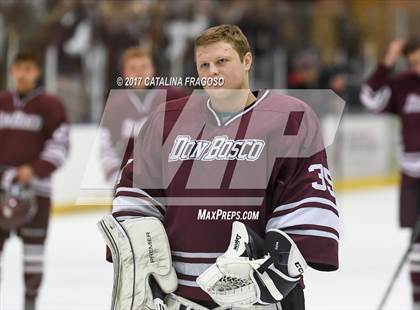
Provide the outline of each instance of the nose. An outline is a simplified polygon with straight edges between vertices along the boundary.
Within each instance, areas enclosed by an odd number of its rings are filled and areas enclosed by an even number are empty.
[[[217,67],[214,63],[210,63],[209,68],[209,69],[210,76],[217,76],[219,75],[219,71]]]

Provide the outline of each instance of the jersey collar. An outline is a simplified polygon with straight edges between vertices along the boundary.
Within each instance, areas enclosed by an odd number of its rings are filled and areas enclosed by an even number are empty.
[[[155,100],[158,95],[158,92],[162,90],[159,89],[147,89],[143,90],[137,90],[138,91],[143,91],[147,92],[143,99],[143,101],[135,94],[136,90],[130,90],[127,93],[128,98],[129,100],[136,109],[138,112],[143,113],[149,112],[151,109],[153,101]]]
[[[20,108],[24,107],[27,103],[36,97],[43,93],[43,89],[40,87],[38,87],[28,93],[24,98],[20,99],[19,96],[16,91],[12,91],[13,101],[13,103],[16,108]]]
[[[213,115],[219,127],[223,126],[227,126],[235,120],[239,118],[243,115],[254,109],[260,102],[268,96],[269,92],[269,90],[260,90],[262,91],[258,91],[258,93],[257,100],[250,106],[245,109],[241,112],[240,112],[223,124],[215,110],[212,107],[210,97],[207,101],[207,108]]]

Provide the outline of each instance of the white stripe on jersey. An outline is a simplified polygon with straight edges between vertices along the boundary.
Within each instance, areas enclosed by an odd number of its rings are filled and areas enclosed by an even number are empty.
[[[24,272],[26,273],[30,273],[34,274],[43,273],[43,271],[44,269],[42,264],[38,266],[26,266],[25,264],[24,268]]]
[[[54,131],[51,138],[45,142],[44,148],[40,156],[40,158],[51,163],[56,167],[60,167],[64,162],[67,157],[68,151],[69,132],[69,128],[68,124],[62,124]]]
[[[418,178],[420,178],[420,152],[407,152],[403,153],[400,153],[399,157],[399,161],[402,171],[407,175],[411,177]]]
[[[24,244],[23,251],[24,249],[24,255],[39,255],[44,253],[44,245],[36,244]]]
[[[40,254],[41,255],[31,255],[27,254],[29,255],[24,255],[24,262],[32,263],[35,262],[35,263],[38,262],[42,263],[44,260],[44,255]]]
[[[149,202],[143,199],[135,197],[119,196],[115,198],[114,197],[112,211],[113,213],[117,212],[126,211],[134,211],[143,213],[144,215],[156,217],[163,220],[163,216],[156,207]]]
[[[199,287],[197,283],[195,281],[191,281],[180,279],[178,279],[178,282],[180,285],[194,287]]]
[[[164,211],[166,211],[166,207],[162,204],[147,193],[139,188],[125,187],[118,187],[116,191],[116,195],[117,194],[121,192],[126,192],[135,193],[140,195],[144,197],[145,196],[151,199],[155,204],[160,206]]]
[[[172,255],[180,257],[191,258],[216,258],[224,254],[225,253],[203,253],[187,252],[175,251],[171,251]]]
[[[370,110],[375,112],[379,112],[383,111],[388,103],[391,96],[391,91],[390,87],[386,86],[382,87],[375,92],[369,85],[365,84],[362,88],[360,95],[360,99],[366,108]]]
[[[54,150],[49,149],[42,153],[40,157],[41,159],[51,163],[52,164],[56,167],[60,167],[63,164],[67,157],[67,153],[65,153],[55,150]]]
[[[41,179],[35,177],[31,182],[31,186],[32,185],[36,195],[44,197],[49,197],[51,194],[51,178],[49,177]]]
[[[54,142],[56,141],[50,140],[46,142],[45,147],[46,148],[56,151],[60,151],[64,153],[68,152],[67,151],[67,149],[66,145],[59,143]]]
[[[409,264],[409,271],[412,272],[419,273],[420,271],[420,265],[418,264]]]
[[[416,243],[413,247],[411,253],[409,255],[409,261],[412,262],[416,263],[420,263],[420,254],[419,247],[420,245]]]
[[[306,208],[302,208],[281,216],[271,218],[268,222],[266,226],[266,230],[273,229],[281,229],[292,226],[305,225],[313,225],[324,226],[332,228],[338,231],[338,216],[333,212],[329,210],[319,208],[311,207]]]
[[[173,261],[173,263],[174,267],[177,272],[185,275],[194,276],[198,276],[202,274],[205,270],[209,268],[212,264],[198,263],[187,263],[183,262]]]
[[[318,230],[313,229],[307,230],[300,230],[290,229],[292,230],[285,229],[284,232],[288,234],[295,235],[301,235],[314,236],[325,237],[333,239],[337,241],[338,243],[339,239],[335,234],[329,232]]]
[[[3,174],[0,185],[5,190],[9,190],[14,178],[16,177],[17,172],[15,168],[8,168]]]
[[[274,212],[276,212],[294,208],[303,204],[308,203],[318,203],[330,206],[334,208],[335,209],[337,209],[335,203],[330,200],[324,198],[316,197],[309,197],[299,201],[283,205],[281,205],[275,208]]]

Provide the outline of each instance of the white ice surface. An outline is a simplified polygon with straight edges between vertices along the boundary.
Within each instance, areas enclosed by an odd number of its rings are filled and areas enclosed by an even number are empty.
[[[46,272],[39,300],[38,309],[56,310],[61,309],[109,309],[112,286],[112,264],[105,262],[105,245],[95,223],[103,216],[99,213],[87,214],[52,217],[47,246],[47,254],[45,268]],[[23,283],[21,273],[21,241],[14,237],[8,244],[3,254],[0,309],[22,309]]]
[[[375,309],[384,290],[408,242],[409,232],[398,228],[397,188],[389,187],[378,190],[350,192],[342,193],[338,198],[338,204],[340,208],[341,228],[340,271],[330,273],[323,273],[311,270],[306,273],[306,309]],[[95,223],[102,217],[101,213],[53,217],[51,222],[46,261],[46,273],[39,301],[39,309],[57,310],[62,309],[109,309],[112,286],[112,265],[104,262],[104,245]],[[0,292],[0,309],[21,309],[21,298],[23,294],[23,286],[21,272],[21,245],[18,239],[13,238],[7,243],[2,260],[2,275]],[[410,309],[410,287],[407,266],[405,266],[385,309]]]

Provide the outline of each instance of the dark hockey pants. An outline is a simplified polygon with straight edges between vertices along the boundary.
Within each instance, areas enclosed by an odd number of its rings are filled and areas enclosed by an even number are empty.
[[[25,287],[25,303],[28,305],[33,304],[37,296],[41,285],[43,274],[44,252],[49,220],[50,208],[50,199],[43,197],[37,197],[38,210],[31,222],[18,229],[15,233],[20,237],[23,242],[23,264]],[[6,241],[12,232],[3,230],[0,227],[0,259]]]

